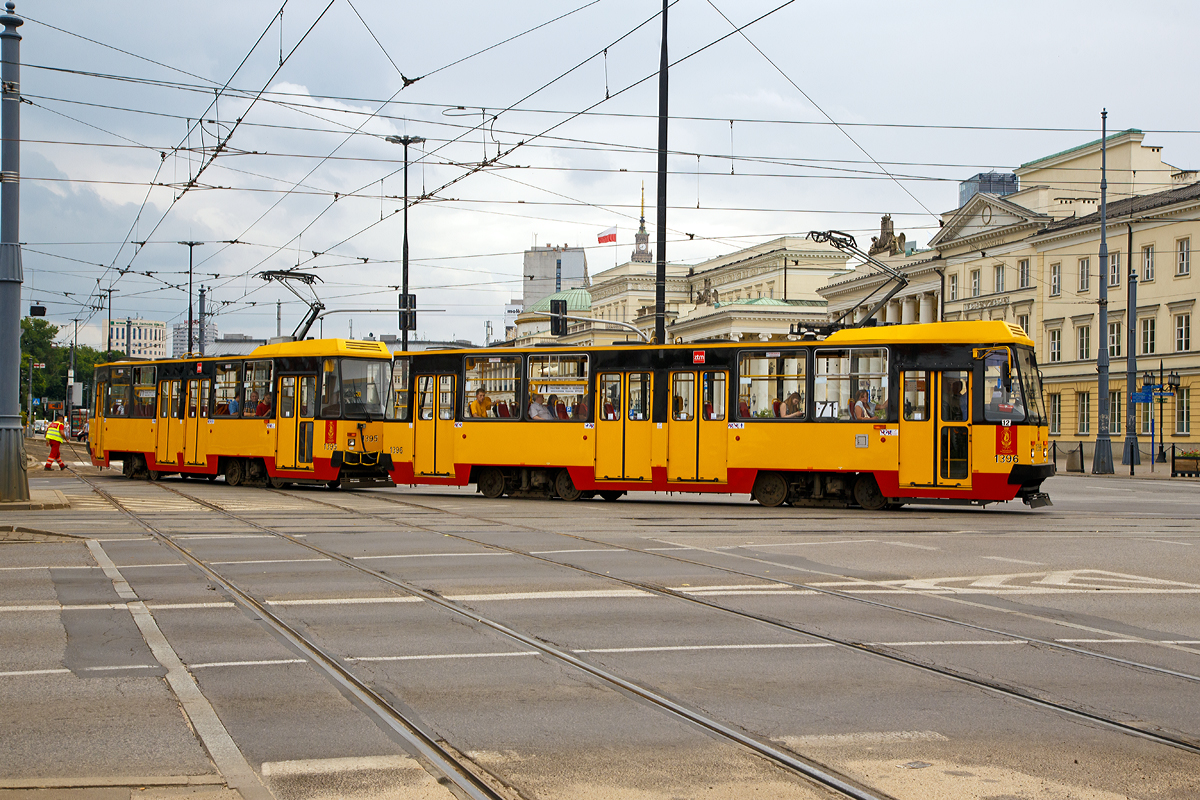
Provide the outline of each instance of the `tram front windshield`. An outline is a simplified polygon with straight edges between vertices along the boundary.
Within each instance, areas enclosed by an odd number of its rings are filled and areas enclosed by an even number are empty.
[[[1015,347],[1015,353],[1020,383],[1025,400],[1026,414],[1026,421],[1031,424],[1040,425],[1046,424],[1043,406],[1043,389],[1040,376],[1032,349],[1024,347]]]
[[[344,417],[358,419],[379,419],[384,417],[384,403],[390,382],[391,372],[391,362],[383,360],[348,359],[341,359],[341,387],[342,413]]]

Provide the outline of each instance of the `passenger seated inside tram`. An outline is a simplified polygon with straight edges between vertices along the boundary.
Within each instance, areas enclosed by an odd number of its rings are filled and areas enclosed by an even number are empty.
[[[246,405],[243,411],[243,415],[247,417],[252,417],[257,415],[257,410],[259,403],[259,396],[257,390],[252,389],[249,394]]]
[[[256,408],[256,415],[259,417],[265,417],[270,415],[273,409],[272,394],[267,392],[260,403],[259,402]]]
[[[857,396],[857,399],[853,407],[852,418],[856,421],[876,420],[877,418],[872,411],[868,391],[865,389],[860,389]]]
[[[785,418],[803,416],[803,409],[801,404],[799,392],[793,392],[786,397],[781,417]]]
[[[543,395],[535,392],[531,397],[531,399],[528,411],[530,420],[541,421],[549,421],[555,419],[545,404]]]
[[[235,394],[234,398],[229,401],[226,411],[227,414],[232,415],[236,415],[239,413],[241,406],[240,402],[241,392],[239,391]]]
[[[488,397],[484,389],[481,387],[476,390],[475,398],[470,404],[469,410],[472,417],[479,418],[488,417],[494,402]]]

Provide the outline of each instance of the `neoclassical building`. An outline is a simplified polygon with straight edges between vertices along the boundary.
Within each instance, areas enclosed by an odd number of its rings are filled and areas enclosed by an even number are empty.
[[[1192,348],[1191,320],[1199,288],[1191,272],[1191,246],[1200,234],[1200,175],[1163,162],[1160,147],[1143,145],[1143,132],[1129,129],[1108,137],[1107,263],[1099,264],[1100,223],[1099,214],[1100,140],[1023,164],[1017,171],[1020,190],[1003,196],[984,192],[974,194],[961,207],[942,215],[941,227],[925,251],[882,259],[909,275],[910,284],[879,316],[888,322],[924,319],[931,293],[943,319],[998,319],[1022,326],[1035,341],[1045,383],[1052,435],[1062,440],[1095,441],[1101,404],[1097,395],[1096,359],[1099,348],[1107,346],[1110,358],[1110,422],[1118,461],[1125,432],[1127,333],[1133,324],[1139,376],[1148,370],[1179,374],[1182,389],[1163,406],[1138,405],[1135,423],[1139,437],[1154,433],[1169,443],[1192,443],[1192,387],[1200,384],[1200,348]],[[860,317],[870,305],[869,294],[887,281],[872,270],[862,269],[823,288],[832,313],[851,308]],[[1098,297],[1101,280],[1107,282],[1108,328],[1099,331]],[[1137,306],[1130,310],[1127,296],[1131,270],[1137,277]]]

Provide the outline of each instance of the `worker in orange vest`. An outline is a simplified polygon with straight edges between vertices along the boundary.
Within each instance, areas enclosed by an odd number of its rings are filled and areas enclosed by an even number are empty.
[[[58,464],[60,470],[66,470],[65,465],[60,456],[60,448],[66,437],[64,420],[61,415],[56,415],[55,419],[47,428],[45,435],[46,440],[50,443],[50,452],[44,467],[47,471],[51,470],[54,463]]]

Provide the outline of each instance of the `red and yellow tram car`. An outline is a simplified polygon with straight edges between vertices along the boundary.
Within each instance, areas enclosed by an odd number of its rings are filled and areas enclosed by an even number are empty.
[[[247,356],[121,362],[99,365],[95,371],[95,399],[90,422],[90,447],[93,463],[101,467],[120,459],[126,476],[156,478],[169,473],[213,479],[221,475],[233,486],[241,483],[283,485],[287,483],[390,484],[391,461],[384,444],[384,427],[393,366],[390,351],[380,342],[332,339],[279,343],[259,347]]]
[[[748,493],[764,505],[855,505],[875,509],[915,502],[982,504],[1020,499],[1034,507],[1050,502],[1040,485],[1055,472],[1048,458],[1048,431],[1033,343],[1022,329],[997,320],[845,329],[823,338],[782,343],[711,343],[573,348],[535,347],[423,352],[396,357],[389,417],[387,451],[395,484],[476,485],[485,496],[544,494],[571,500],[598,495],[612,500],[630,491]]]

